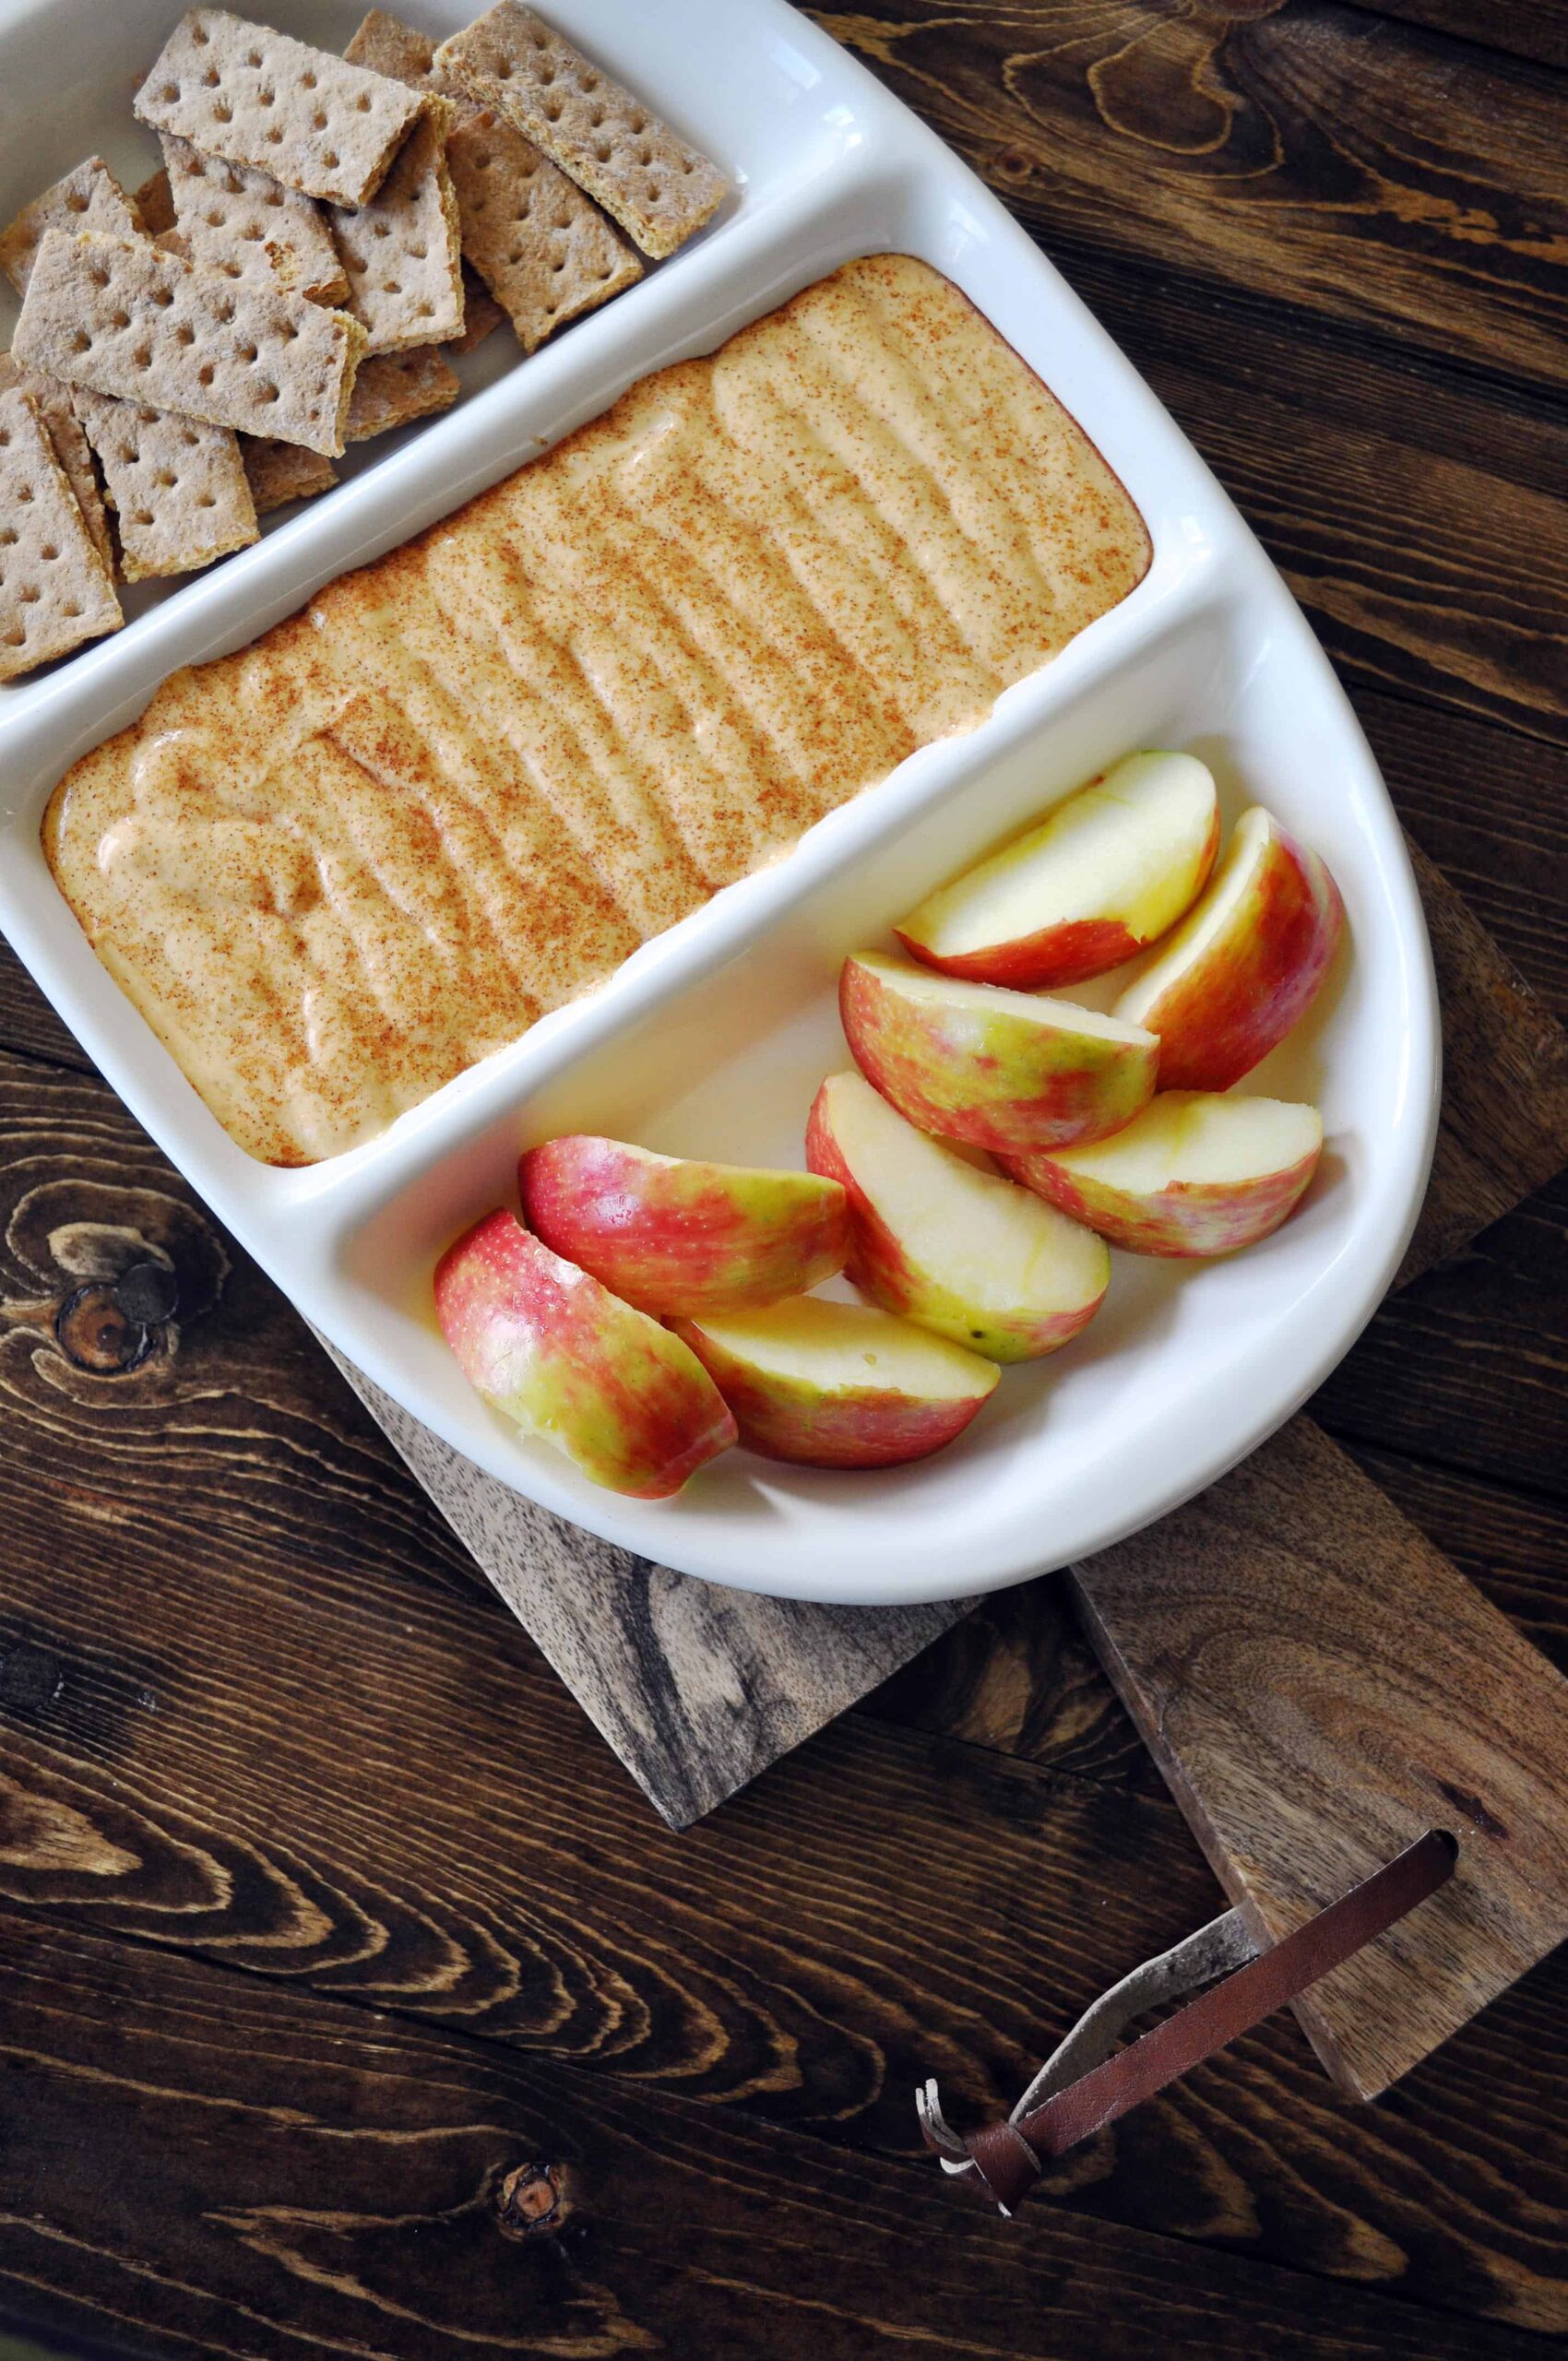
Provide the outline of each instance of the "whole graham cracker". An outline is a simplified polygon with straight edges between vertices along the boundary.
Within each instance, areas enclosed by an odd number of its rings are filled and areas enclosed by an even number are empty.
[[[329,459],[299,445],[242,434],[238,439],[240,454],[255,511],[260,516],[300,499],[309,498],[334,486],[339,480]]]
[[[432,345],[373,357],[361,366],[350,402],[345,437],[349,443],[368,439],[450,407],[457,398],[461,385],[440,350]]]
[[[0,236],[0,265],[19,294],[24,294],[42,239],[53,228],[74,232],[95,231],[129,240],[140,234],[144,225],[135,207],[101,157],[89,156],[22,209]]]
[[[282,289],[227,281],[143,239],[126,240],[48,231],[39,248],[13,340],[16,358],[68,382],[236,429],[300,443],[328,457],[340,455],[349,400],[365,335],[357,321]]]
[[[436,49],[435,71],[451,76],[537,146],[604,208],[645,253],[660,259],[671,254],[714,215],[731,185],[719,170],[518,0],[499,0],[499,5]]]
[[[360,208],[329,208],[327,219],[349,282],[345,307],[365,328],[369,354],[393,352],[461,335],[464,318],[458,211],[445,155],[445,136],[454,117],[449,103],[438,98],[407,139],[376,196]]]
[[[403,85],[218,8],[190,10],[171,36],[133,101],[137,116],[158,131],[175,133],[204,151],[255,167],[304,195],[341,205],[362,205],[374,195],[403,141],[425,110],[426,99]]]
[[[18,387],[34,404],[104,565],[113,574],[114,562],[113,544],[89,443],[73,405],[71,389],[60,381],[22,366],[7,352],[0,353],[0,392]]]
[[[127,582],[192,572],[259,538],[256,513],[235,438],[232,431],[139,403],[77,387],[72,396],[77,414],[102,464],[107,497],[116,512],[123,573]]]
[[[326,220],[314,201],[255,169],[204,153],[175,134],[161,136],[174,221],[189,259],[199,267],[216,270],[233,279],[276,281],[317,303],[336,303],[348,294],[349,281]]]
[[[457,127],[447,144],[447,158],[458,205],[465,254],[507,314],[526,353],[536,350],[557,327],[608,301],[644,275],[639,258],[576,184],[509,124],[483,112]]]
[[[58,460],[38,409],[25,391],[15,387],[0,394],[0,680],[10,679],[121,625],[123,614],[109,574]]]

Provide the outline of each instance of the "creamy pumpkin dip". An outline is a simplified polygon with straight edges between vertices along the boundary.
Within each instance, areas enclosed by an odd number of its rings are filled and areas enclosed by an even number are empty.
[[[347,1150],[554,1008],[600,983],[639,944],[791,846],[809,826],[932,740],[976,726],[997,697],[1134,588],[1150,559],[1146,531],[1118,480],[1032,372],[950,283],[917,260],[883,255],[846,266],[707,357],[649,376],[594,422],[398,552],[340,580],[242,654],[172,676],[137,722],[73,766],[51,800],[43,836],[53,872],[98,954],[236,1141],[259,1158],[295,1166]]]

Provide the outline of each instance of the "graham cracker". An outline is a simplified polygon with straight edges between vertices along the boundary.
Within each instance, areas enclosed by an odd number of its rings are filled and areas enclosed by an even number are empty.
[[[113,548],[89,444],[75,410],[70,388],[60,381],[22,366],[7,352],[0,353],[0,392],[18,388],[31,399],[49,436],[56,458],[77,502],[89,534],[106,568],[113,574],[114,564]]]
[[[477,112],[476,101],[434,71],[435,42],[389,13],[377,8],[369,11],[343,52],[345,60],[417,89],[457,99],[463,112]]]
[[[644,252],[659,259],[669,255],[713,216],[730,188],[724,174],[519,0],[499,0],[499,5],[435,50],[435,72],[453,77],[538,147],[605,208]]]
[[[309,498],[334,486],[339,479],[328,458],[295,445],[242,434],[238,439],[241,457],[255,507],[259,516],[300,499]]]
[[[148,242],[48,231],[39,250],[12,343],[17,359],[73,384],[184,413],[208,422],[296,442],[331,457],[340,454],[349,399],[365,336],[358,322],[281,288],[227,281]]]
[[[25,392],[15,386],[0,395],[0,680],[9,679],[121,625],[124,618],[109,573],[90,534],[36,406]]]
[[[234,434],[228,430],[138,403],[77,387],[73,397],[79,418],[102,464],[106,494],[116,515],[122,569],[127,582],[192,572],[258,538],[256,515]]]
[[[464,251],[507,314],[526,353],[536,350],[557,327],[607,301],[643,276],[643,264],[581,190],[510,124],[484,112],[457,127],[448,142],[447,157],[459,209]]]
[[[447,101],[432,99],[432,111],[410,133],[376,196],[359,209],[329,208],[327,217],[349,281],[345,307],[365,328],[369,354],[393,352],[460,335],[464,322],[458,211],[444,148],[454,113]]]
[[[367,439],[450,407],[457,398],[461,385],[441,352],[432,345],[373,357],[362,364],[351,397],[346,432],[349,443]]]
[[[446,341],[445,349],[450,354],[462,355],[474,350],[508,316],[466,259],[462,267],[465,305],[463,331],[459,336]]]
[[[53,228],[75,232],[94,231],[126,239],[137,237],[144,227],[137,211],[101,157],[89,157],[22,209],[0,237],[0,265],[19,294],[24,294],[42,238]]]
[[[163,134],[161,139],[176,228],[187,256],[199,267],[216,270],[236,281],[274,280],[317,303],[337,303],[349,293],[349,282],[324,216],[313,200],[254,168],[206,154],[175,134]]]
[[[135,190],[131,200],[146,233],[155,238],[175,227],[176,216],[168,170],[161,165]]]
[[[137,117],[159,131],[178,134],[204,151],[264,171],[291,189],[339,205],[360,206],[375,195],[398,149],[426,108],[425,97],[404,85],[220,9],[199,7],[190,11],[172,32],[133,102]]]

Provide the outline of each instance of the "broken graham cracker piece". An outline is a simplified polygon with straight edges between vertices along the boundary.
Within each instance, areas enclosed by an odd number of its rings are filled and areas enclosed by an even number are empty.
[[[429,346],[372,357],[360,367],[350,406],[345,437],[351,443],[369,438],[451,407],[460,392],[460,382],[436,347]]]
[[[138,212],[101,158],[92,155],[22,209],[0,237],[0,265],[20,295],[25,293],[30,270],[44,235],[53,228],[75,232],[94,231],[128,239],[140,235],[143,224]]]
[[[499,5],[436,49],[435,72],[451,76],[537,146],[604,208],[645,253],[659,259],[672,253],[714,215],[731,186],[723,173],[518,0],[499,0]]]
[[[449,353],[460,356],[475,350],[508,315],[466,259],[463,266],[463,284],[465,303],[463,330],[458,337],[446,340],[445,349]]]
[[[124,618],[107,567],[97,549],[35,405],[27,394],[15,386],[0,395],[0,680],[9,679],[120,626]]]
[[[513,126],[486,113],[459,126],[448,141],[447,157],[459,209],[464,252],[508,314],[525,352],[532,352],[559,326],[610,299],[643,276],[643,264],[579,188]]]
[[[363,20],[345,53],[357,62],[425,89],[463,98],[460,121],[446,141],[446,158],[457,196],[463,255],[504,308],[501,315],[469,296],[463,333],[453,349],[470,350],[502,314],[510,316],[525,352],[533,350],[556,326],[607,300],[642,275],[638,259],[579,188],[529,140],[437,69],[434,42],[387,12],[372,10]]]
[[[299,445],[242,434],[238,439],[241,457],[257,516],[332,488],[339,480],[329,459]]]
[[[176,27],[133,101],[137,117],[159,131],[176,134],[204,151],[251,166],[311,196],[341,205],[362,206],[377,191],[398,150],[428,105],[424,94],[219,8],[195,8]]]
[[[146,233],[155,238],[175,227],[176,218],[168,168],[161,165],[134,191],[131,201]]]
[[[12,343],[18,360],[69,382],[221,425],[301,444],[329,456],[340,455],[350,393],[365,338],[358,322],[281,288],[227,281],[145,240],[129,241],[50,231],[39,249]]]
[[[232,432],[144,404],[78,388],[72,395],[79,417],[102,464],[106,492],[116,515],[123,572],[127,582],[192,572],[259,538],[256,513]]]
[[[161,135],[175,228],[191,262],[237,280],[275,280],[316,303],[338,303],[349,291],[349,281],[325,218],[313,200],[254,168],[206,154],[175,134]]]
[[[99,554],[112,575],[114,567],[113,549],[89,443],[73,406],[71,389],[59,380],[23,367],[7,352],[0,353],[0,392],[19,388],[34,404]]]
[[[348,279],[346,308],[365,328],[369,354],[385,353],[440,341],[461,334],[464,319],[458,211],[445,150],[453,111],[445,101],[434,100],[434,110],[410,133],[376,196],[361,208],[329,208],[327,217]]]

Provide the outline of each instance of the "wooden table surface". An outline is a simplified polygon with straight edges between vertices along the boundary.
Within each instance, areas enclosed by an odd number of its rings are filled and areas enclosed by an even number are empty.
[[[691,1833],[668,1834],[462,1553],[293,1314],[200,1212],[9,960],[0,980],[0,2317],[48,2350],[165,2355],[1491,2355],[1532,2353],[1568,2331],[1568,1970],[1550,1960],[1373,2108],[1338,2099],[1287,2017],[1071,2157],[1011,2226],[944,2185],[916,2148],[911,2088],[930,2070],[964,2111],[1014,2096],[1039,2051],[1095,1991],[1219,1906],[1212,1878],[1050,1582],[994,1600],[886,1689]],[[897,8],[813,12],[963,152],[1045,245],[1207,456],[1286,573],[1346,679],[1407,823],[1549,1005],[1568,1014],[1568,9],[1551,0],[900,0]],[[1568,1321],[1568,1192],[1560,1183],[1393,1300],[1311,1407],[1402,1507],[1549,1655],[1568,1658],[1568,1469],[1560,1443]],[[130,1370],[101,1334],[78,1368],[54,1335],[102,1222],[163,1240],[183,1272],[183,1323]]]

